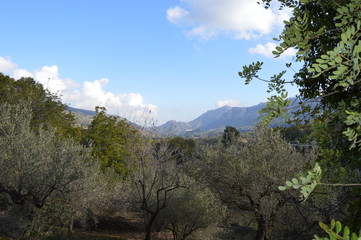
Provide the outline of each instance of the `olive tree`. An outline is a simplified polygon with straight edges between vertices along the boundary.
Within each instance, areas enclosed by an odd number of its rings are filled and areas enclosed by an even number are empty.
[[[209,189],[197,183],[197,185],[193,184],[188,188],[183,188],[176,191],[169,199],[165,210],[160,214],[160,218],[158,222],[162,227],[172,232],[173,240],[184,240],[193,235],[194,233],[211,225],[217,224],[221,218],[222,214],[222,208],[219,201]]]
[[[8,214],[13,209],[18,207],[22,208],[23,215],[27,215],[30,225],[24,226],[16,226],[20,229],[25,227],[23,235],[24,239],[33,230],[33,226],[32,222],[36,209],[41,209],[48,203],[50,198],[54,201],[56,195],[61,196],[67,196],[83,189],[85,181],[96,173],[97,168],[91,161],[89,157],[88,150],[72,140],[67,138],[61,137],[55,133],[55,130],[49,129],[45,130],[41,128],[35,132],[31,130],[30,122],[32,118],[32,111],[30,107],[25,104],[21,105],[0,104],[0,130],[0,167],[1,171],[0,178],[0,194],[9,207]]]
[[[282,139],[278,134],[273,132],[273,130],[262,127],[258,127],[248,135],[247,142],[232,145],[225,149],[220,145],[209,148],[201,153],[199,164],[201,169],[196,174],[202,177],[209,186],[228,206],[241,212],[248,212],[252,214],[257,225],[256,239],[263,240],[269,239],[280,210],[288,203],[297,202],[297,198],[295,198],[286,192],[279,191],[277,187],[285,181],[300,171],[311,158],[310,156],[305,156],[298,152],[289,144]]]
[[[129,178],[135,189],[135,200],[138,206],[143,212],[146,236],[145,234],[145,240],[150,240],[154,225],[159,215],[166,207],[170,196],[178,189],[183,187],[180,175],[180,167],[177,163],[177,155],[174,154],[174,149],[170,147],[168,142],[164,140],[154,140],[141,133],[139,133],[133,136],[134,141],[133,150],[131,151],[130,158],[128,162],[129,166],[128,169],[132,169],[129,174]]]

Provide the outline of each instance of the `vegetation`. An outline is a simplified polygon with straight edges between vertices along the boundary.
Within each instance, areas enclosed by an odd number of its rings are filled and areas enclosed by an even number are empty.
[[[187,188],[178,189],[168,200],[167,206],[163,212],[160,215],[157,225],[171,231],[172,232],[173,240],[182,240],[187,239],[197,231],[218,223],[222,212],[220,203],[211,191],[198,183],[194,183]]]
[[[135,134],[136,130],[119,117],[107,115],[105,107],[96,107],[96,114],[84,135],[83,142],[86,146],[92,146],[92,155],[99,159],[103,167],[111,167],[120,174],[124,175],[128,174],[127,163],[128,152],[127,149],[129,146],[128,139]]]
[[[40,128],[35,132],[31,130],[31,120],[33,119],[30,108],[26,105],[10,105],[5,103],[0,105],[0,117],[2,120],[0,124],[0,147],[1,151],[0,166],[2,173],[0,177],[0,195],[5,206],[2,207],[9,212],[13,211],[18,212],[22,226],[17,226],[17,231],[23,230],[24,232],[19,237],[28,238],[33,232],[44,226],[37,226],[37,216],[42,208],[47,207],[47,204],[58,204],[60,199],[66,199],[77,192],[82,191],[90,177],[96,174],[97,168],[89,157],[88,150],[84,148],[79,144],[70,139],[63,139],[56,135],[54,130],[50,129],[46,130]],[[5,227],[14,220],[13,218],[5,219],[0,226],[8,228],[3,230],[12,232],[12,227]]]
[[[263,125],[241,136],[237,129],[227,126],[221,136],[211,138],[189,139],[178,137],[166,139],[131,125],[124,119],[106,114],[106,108],[96,107],[96,114],[88,127],[81,127],[57,96],[51,94],[32,78],[23,78],[17,81],[7,76],[0,74],[0,177],[0,236],[18,239],[56,239],[60,231],[62,238],[74,239],[74,229],[95,230],[102,224],[112,228],[111,220],[134,211],[143,223],[139,228],[146,240],[155,239],[155,232],[162,232],[175,239],[241,239],[245,236],[258,240],[279,239],[336,239],[359,239],[361,226],[360,187],[361,154],[361,87],[360,72],[361,64],[361,0],[277,0],[281,8],[290,7],[294,15],[285,24],[284,30],[278,39],[279,45],[274,52],[276,58],[289,48],[297,49],[295,61],[302,65],[290,79],[284,79],[285,71],[275,75],[269,80],[258,77],[263,63],[258,62],[245,66],[239,74],[248,84],[254,79],[268,82],[270,92],[275,92],[263,112]],[[266,127],[272,120],[290,113],[292,126],[280,131]],[[285,86],[288,82],[294,84],[300,89],[299,104],[291,108]],[[264,7],[268,7],[273,0],[263,0]],[[118,230],[125,225],[114,225]],[[285,66],[292,69],[292,62]],[[329,237],[320,238],[322,234]]]
[[[134,147],[134,151],[129,162],[131,169],[135,169],[130,173],[130,180],[134,185],[136,192],[135,200],[139,207],[143,213],[146,234],[145,239],[150,240],[154,225],[159,215],[167,206],[169,199],[176,190],[180,188],[185,187],[182,182],[179,172],[179,168],[176,163],[177,158],[170,149],[168,143],[161,140],[159,141],[154,141],[144,138],[142,142],[137,141]]]
[[[226,126],[226,127],[222,135],[222,142],[225,148],[226,148],[233,144],[240,136],[240,135],[239,131],[235,128],[231,126]]]
[[[66,137],[70,136],[79,141],[81,137],[81,129],[77,127],[74,117],[67,110],[67,106],[61,102],[57,96],[52,94],[41,85],[31,78],[22,78],[16,81],[13,79],[1,73],[0,74],[0,103],[18,104],[20,102],[27,102],[32,111],[32,118],[30,124],[32,130],[37,130],[41,126],[45,128],[51,127],[55,129],[56,133]]]
[[[284,30],[278,39],[280,45],[274,50],[274,55],[278,58],[286,49],[295,48],[297,52],[295,61],[302,64],[301,68],[295,72],[293,79],[283,79],[285,71],[274,75],[270,80],[261,79],[257,73],[261,70],[262,62],[257,62],[243,67],[243,71],[238,74],[245,79],[247,84],[255,78],[269,83],[269,92],[275,91],[276,95],[270,97],[267,108],[263,110],[265,125],[273,119],[283,115],[294,107],[289,107],[290,102],[287,98],[287,92],[285,88],[286,83],[296,84],[300,90],[299,105],[302,109],[293,114],[291,122],[312,128],[311,136],[317,143],[319,147],[319,154],[318,159],[324,171],[323,178],[335,183],[354,182],[361,182],[359,175],[360,167],[360,129],[361,124],[360,95],[361,21],[360,0],[329,1],[307,0],[296,1],[280,0],[281,8],[290,7],[294,13],[291,19],[285,22]],[[344,190],[344,198],[348,200],[343,204],[349,207],[348,211],[343,217],[357,232],[361,225],[360,190],[356,188]],[[302,177],[302,194],[307,196],[314,188],[314,182]],[[273,0],[263,0],[263,2],[267,8]],[[287,186],[301,186],[295,182]],[[330,234],[331,239],[342,239]],[[307,104],[314,102],[314,108]],[[290,68],[292,63],[285,65]],[[323,188],[319,191],[327,191]]]
[[[202,176],[203,180],[208,183],[213,192],[217,193],[221,200],[234,211],[247,212],[252,213],[254,219],[257,223],[257,228],[256,239],[270,239],[271,233],[275,224],[277,216],[285,205],[297,202],[292,195],[279,191],[276,187],[300,171],[304,167],[306,163],[312,161],[312,154],[305,156],[299,153],[279,136],[270,130],[263,127],[258,127],[248,137],[246,143],[239,142],[227,147],[225,150],[223,146],[215,146],[205,150],[200,160],[200,171],[195,172],[197,176]]]

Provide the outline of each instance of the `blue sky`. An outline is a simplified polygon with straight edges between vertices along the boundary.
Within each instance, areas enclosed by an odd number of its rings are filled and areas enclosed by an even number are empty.
[[[265,61],[264,77],[269,76],[283,69],[286,62],[292,58],[294,51],[290,50],[282,59],[273,59],[270,53],[275,45],[272,39],[278,36],[282,27],[282,20],[289,18],[289,11],[279,11],[275,8],[267,10],[256,4],[257,0],[110,0],[0,0],[0,4],[2,11],[0,25],[2,36],[0,40],[0,71],[17,79],[23,76],[31,76],[41,83],[51,91],[61,96],[63,101],[73,107],[92,109],[98,105],[107,107],[109,113],[118,114],[131,120],[140,119],[151,112],[151,116],[160,123],[173,119],[179,121],[190,121],[206,111],[225,105],[238,106],[249,106],[264,102],[269,95],[265,84],[258,82],[245,86],[238,74],[242,66],[257,60]],[[296,94],[296,89],[291,88],[291,95]]]

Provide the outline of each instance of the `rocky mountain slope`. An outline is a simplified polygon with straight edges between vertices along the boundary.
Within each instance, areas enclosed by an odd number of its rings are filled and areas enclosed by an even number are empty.
[[[208,111],[197,118],[189,122],[185,122],[169,121],[162,125],[158,127],[159,132],[164,134],[175,135],[190,135],[202,132],[216,132],[223,131],[226,126],[232,126],[241,130],[250,130],[253,125],[257,123],[259,115],[259,111],[267,105],[265,103],[261,103],[255,106],[247,107],[232,107],[226,106],[212,110]]]

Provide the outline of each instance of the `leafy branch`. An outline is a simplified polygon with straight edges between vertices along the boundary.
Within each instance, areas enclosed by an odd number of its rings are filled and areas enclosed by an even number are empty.
[[[357,187],[355,186],[361,187],[360,183],[345,184],[339,183],[334,184],[328,183],[321,183],[322,170],[318,163],[316,163],[313,169],[309,171],[307,176],[302,176],[298,178],[294,178],[290,181],[286,181],[286,184],[283,186],[279,186],[278,189],[282,191],[289,189],[300,189],[301,196],[300,197],[301,201],[304,202],[307,200],[310,195],[318,185],[330,186],[339,187]],[[342,226],[340,222],[332,220],[330,227],[323,223],[319,222],[320,227],[329,234],[329,238],[321,238],[316,235],[314,236],[314,240],[361,240],[361,235],[357,236],[357,233],[352,233],[350,237],[350,229],[346,226],[343,230],[342,236],[340,235],[342,230]]]

